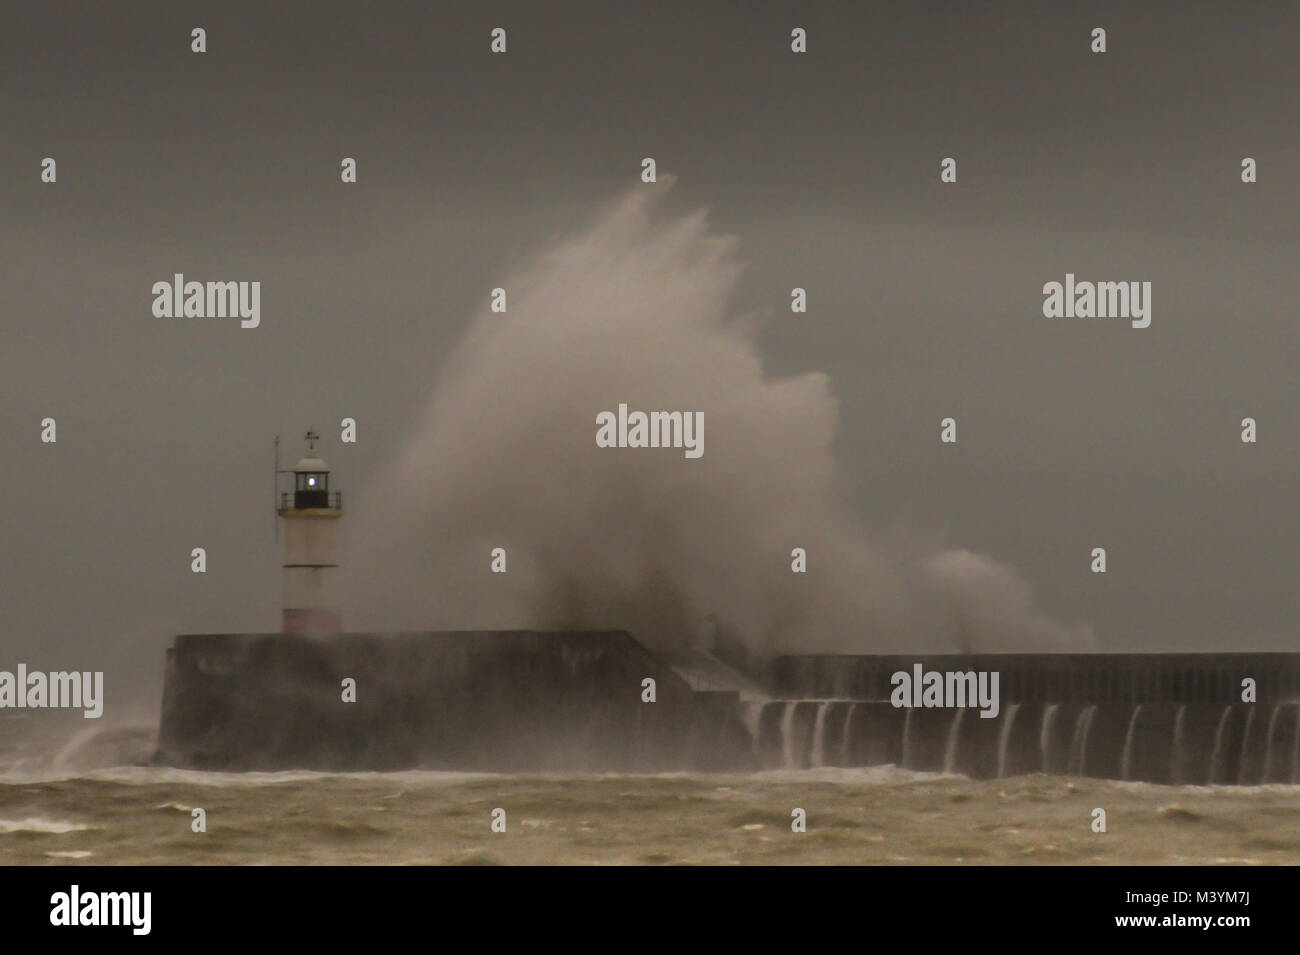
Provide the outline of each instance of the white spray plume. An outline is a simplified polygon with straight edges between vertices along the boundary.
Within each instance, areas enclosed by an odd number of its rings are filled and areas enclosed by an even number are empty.
[[[1046,649],[1087,643],[1091,633],[1058,625],[1035,610],[1026,585],[1002,565],[963,550],[902,556],[871,545],[832,494],[837,405],[821,372],[780,379],[765,377],[751,326],[727,307],[742,268],[733,257],[735,240],[710,234],[704,212],[673,217],[654,208],[668,183],[639,187],[607,208],[588,231],[554,246],[501,284],[508,294],[508,312],[495,314],[486,304],[443,367],[424,420],[381,486],[364,497],[350,552],[350,629],[624,628],[651,646],[674,649],[706,638],[710,613],[759,652]],[[631,409],[704,412],[705,455],[692,461],[678,449],[598,448],[596,416],[624,402]],[[808,572],[792,573],[791,551],[799,546],[807,551]],[[490,573],[491,550],[506,550],[507,573]]]

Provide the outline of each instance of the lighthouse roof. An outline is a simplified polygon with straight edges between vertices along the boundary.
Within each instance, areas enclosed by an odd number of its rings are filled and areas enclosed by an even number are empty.
[[[297,463],[293,469],[296,472],[325,472],[330,470],[328,465],[322,459],[315,457],[305,457]]]

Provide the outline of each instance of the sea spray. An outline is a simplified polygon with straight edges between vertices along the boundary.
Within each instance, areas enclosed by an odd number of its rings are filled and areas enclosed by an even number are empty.
[[[1000,564],[966,551],[904,552],[873,545],[835,496],[832,445],[841,422],[828,378],[818,371],[784,378],[765,375],[753,324],[728,307],[743,269],[735,257],[736,240],[711,233],[705,212],[672,215],[655,207],[669,184],[663,180],[614,201],[586,231],[556,244],[499,285],[509,291],[509,311],[493,311],[487,300],[439,371],[426,413],[381,485],[361,494],[350,557],[349,618],[368,629],[619,628],[658,648],[678,648],[707,639],[710,612],[758,651],[1005,649],[1086,644],[1089,632],[1060,626],[1034,610],[1027,586]],[[624,404],[633,408],[681,408],[709,419],[709,453],[699,458],[598,447],[592,436],[597,413]],[[488,554],[498,547],[508,554],[508,573],[489,573]],[[793,548],[807,552],[808,573],[791,573]]]

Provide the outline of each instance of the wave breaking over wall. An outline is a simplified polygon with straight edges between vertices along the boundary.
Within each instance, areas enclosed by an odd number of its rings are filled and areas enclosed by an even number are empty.
[[[712,234],[704,212],[674,215],[656,207],[668,184],[637,188],[607,207],[587,231],[556,243],[501,284],[508,294],[508,312],[494,314],[486,303],[443,366],[422,422],[379,486],[367,489],[353,512],[348,568],[349,623],[371,629],[486,628],[625,628],[653,647],[672,651],[709,638],[711,613],[755,650],[773,652],[1055,648],[1090,644],[1088,628],[1061,626],[1034,608],[1028,586],[1006,566],[971,552],[874,545],[835,495],[832,445],[841,421],[827,376],[818,372],[779,378],[765,375],[753,323],[729,307],[743,267],[735,257],[736,239]],[[676,449],[597,448],[597,415],[622,403],[633,409],[700,411],[705,420],[703,457],[688,459]],[[506,549],[508,573],[489,573],[490,551]],[[793,547],[807,549],[808,574],[791,573]]]

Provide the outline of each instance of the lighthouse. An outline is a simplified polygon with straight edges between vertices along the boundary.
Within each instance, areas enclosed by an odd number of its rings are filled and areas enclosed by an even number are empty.
[[[305,436],[308,446],[306,455],[292,469],[293,491],[281,493],[277,513],[284,523],[282,578],[282,633],[335,633],[341,630],[337,593],[338,553],[338,521],[343,515],[340,492],[329,488],[330,469],[316,452],[317,433],[309,430]]]

